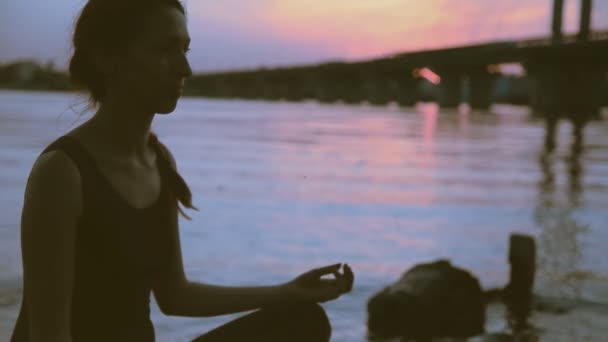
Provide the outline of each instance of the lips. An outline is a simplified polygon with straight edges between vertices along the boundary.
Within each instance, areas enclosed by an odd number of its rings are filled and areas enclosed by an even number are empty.
[[[183,87],[176,87],[178,88],[174,88],[173,91],[174,94],[179,96],[183,94]]]
[[[182,81],[178,81],[170,83],[170,92],[175,95],[177,96],[181,96],[183,94],[184,88],[184,82]]]

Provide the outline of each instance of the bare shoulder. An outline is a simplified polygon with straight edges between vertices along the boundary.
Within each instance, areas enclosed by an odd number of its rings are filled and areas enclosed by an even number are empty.
[[[79,176],[78,168],[73,160],[63,151],[59,149],[55,149],[57,150],[52,150],[40,155],[36,160],[33,165],[32,170],[32,174],[42,174],[50,172],[57,172],[57,171],[70,173],[73,176]]]
[[[53,150],[40,155],[35,161],[28,178],[25,193],[24,203],[25,209],[31,209],[23,212],[24,215],[29,213],[38,214],[41,208],[46,208],[45,212],[49,212],[55,210],[61,210],[63,214],[69,214],[74,215],[79,214],[82,208],[81,178],[79,170],[75,163],[67,154],[60,150]]]
[[[27,181],[21,220],[21,229],[24,282],[24,293],[27,297],[29,328],[32,340],[44,340],[50,336],[69,336],[72,292],[75,239],[77,223],[82,211],[81,179],[78,168],[68,155],[58,149],[39,155],[33,166]]]

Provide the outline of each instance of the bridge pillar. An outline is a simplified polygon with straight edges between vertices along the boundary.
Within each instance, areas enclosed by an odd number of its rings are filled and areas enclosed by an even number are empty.
[[[365,79],[364,87],[365,97],[366,101],[370,104],[377,105],[386,105],[390,102],[388,82],[388,80],[383,79],[376,77],[370,77]]]
[[[493,91],[494,83],[496,76],[484,70],[480,70],[472,73],[469,76],[469,97],[468,102],[471,108],[484,110],[489,108],[491,104],[491,96]]]
[[[341,84],[339,95],[340,99],[344,102],[350,104],[357,104],[363,102],[365,98],[362,91],[362,87],[359,82],[351,82],[349,83],[345,83]]]
[[[553,6],[552,29],[552,37],[553,43],[557,43],[561,42],[562,38],[562,30],[563,12],[563,8],[564,0],[554,0]]]
[[[399,84],[398,91],[394,99],[400,106],[405,107],[411,107],[415,105],[418,99],[418,88],[417,90],[418,83],[414,81],[406,83],[406,82]]]
[[[340,97],[337,93],[334,85],[332,84],[325,84],[324,83],[317,85],[317,87],[315,90],[315,95],[319,102],[324,103],[331,103],[336,102],[339,98]]]
[[[605,72],[604,74],[604,78],[603,85],[602,85],[600,93],[603,94],[601,101],[600,99],[601,105],[601,107],[608,107],[608,72]]]
[[[562,116],[564,109],[562,102],[567,91],[567,87],[565,77],[565,73],[560,69],[558,65],[540,62],[538,63],[528,63],[526,66],[527,74],[530,76],[531,84],[529,104],[534,114],[540,116],[546,117],[550,115],[553,116]]]
[[[588,40],[590,31],[590,26],[592,6],[592,0],[581,0],[580,21],[579,26],[579,30],[578,39],[582,41]]]
[[[463,86],[462,78],[460,74],[445,73],[441,73],[441,82],[439,85],[439,91],[438,100],[440,107],[451,108],[456,108],[460,104],[462,100]]]
[[[396,102],[399,106],[408,107],[413,106],[416,102],[416,98],[417,92],[416,90],[417,80],[410,78],[405,78],[403,79],[391,79],[387,80],[387,93],[390,101]]]
[[[533,81],[530,100],[530,105],[535,113],[542,115],[554,115],[576,119],[587,120],[598,116],[603,97],[602,90],[605,79],[605,75],[600,68],[574,63],[539,63],[533,66],[528,65],[527,69]]]
[[[572,151],[578,154],[583,148],[583,129],[588,122],[599,117],[602,100],[603,83],[605,82],[605,74],[597,66],[578,63],[546,63],[541,62],[532,67],[527,67],[533,77],[534,83],[530,100],[530,105],[535,113],[544,117],[546,124],[545,147],[546,151],[551,152],[555,147],[555,132],[558,120],[566,117],[573,125],[572,135],[573,140]]]

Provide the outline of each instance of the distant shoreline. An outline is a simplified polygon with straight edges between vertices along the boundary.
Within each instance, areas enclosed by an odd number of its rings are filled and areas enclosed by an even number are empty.
[[[396,103],[402,107],[411,107],[420,102],[441,102],[443,89],[440,84],[436,84],[424,79],[415,79],[408,89],[403,83],[399,88],[394,81],[379,82],[372,77],[368,79],[360,79],[344,85],[339,76],[329,77],[340,70],[338,66],[327,70],[320,76],[307,69],[298,71],[293,68],[227,72],[222,73],[193,75],[186,83],[184,97],[215,99],[269,101],[285,101],[295,103],[307,101],[315,101],[321,103],[342,103],[350,105],[370,105],[382,107]],[[73,85],[67,72],[55,69],[52,63],[41,65],[32,61],[19,61],[8,64],[0,65],[0,89],[25,91],[72,92],[76,93],[85,92],[82,88]],[[475,100],[469,88],[462,86],[461,103],[469,103],[475,109],[487,110],[491,104],[504,104],[529,106],[534,80],[526,76],[513,76],[503,75],[496,77],[493,81],[484,106],[475,106]],[[608,96],[604,96],[600,105],[608,106]],[[456,108],[460,105],[454,101],[448,104],[448,108]],[[602,87],[608,91],[608,80]]]
[[[204,73],[193,75],[186,84],[184,95],[191,97],[275,101],[284,100],[291,102],[298,102],[313,100],[324,103],[343,102],[354,105],[369,102],[375,105],[386,105],[398,98],[391,98],[394,94],[389,96],[389,91],[380,88],[371,90],[370,85],[363,82],[350,90],[343,88],[340,94],[329,91],[337,87],[330,78],[323,82],[306,83],[305,80],[290,77],[295,67],[263,70],[223,72],[210,74]],[[26,60],[0,65],[0,89],[31,91],[82,91],[79,87],[73,85],[66,71],[56,69],[53,63],[42,65],[35,62]],[[492,102],[521,105],[528,104],[527,79],[520,77],[503,77],[501,90],[492,98]],[[397,101],[406,108],[418,102],[431,102],[437,99],[438,86],[422,79],[418,89],[400,93],[410,99],[406,102]],[[378,95],[383,94],[389,97],[379,101]],[[363,88],[373,93],[361,93]],[[309,87],[305,91],[304,86]]]

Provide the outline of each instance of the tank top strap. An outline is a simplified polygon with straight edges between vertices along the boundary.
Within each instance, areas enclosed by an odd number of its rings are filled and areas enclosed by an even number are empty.
[[[67,135],[63,135],[58,138],[47,146],[40,154],[41,155],[47,152],[55,150],[60,150],[68,155],[68,156],[76,165],[80,174],[82,186],[82,193],[85,206],[89,201],[89,195],[99,192],[94,188],[104,183],[97,177],[100,177],[99,171],[94,161],[85,148],[76,138]]]
[[[60,150],[66,153],[74,162],[79,170],[81,176],[83,196],[85,203],[95,203],[101,194],[114,193],[114,191],[107,182],[107,180],[98,168],[98,165],[83,145],[75,138],[67,135],[63,135],[55,140],[44,149],[41,154],[54,150]],[[167,148],[153,135],[150,139],[150,144],[154,149],[157,156],[157,163],[161,178],[161,192],[164,187],[171,192],[171,187],[172,167],[167,152]]]
[[[52,150],[60,150],[67,154],[75,163],[82,177],[96,171],[96,166],[94,161],[83,146],[77,140],[77,139],[67,135],[63,135],[47,146],[41,153],[41,155]]]

